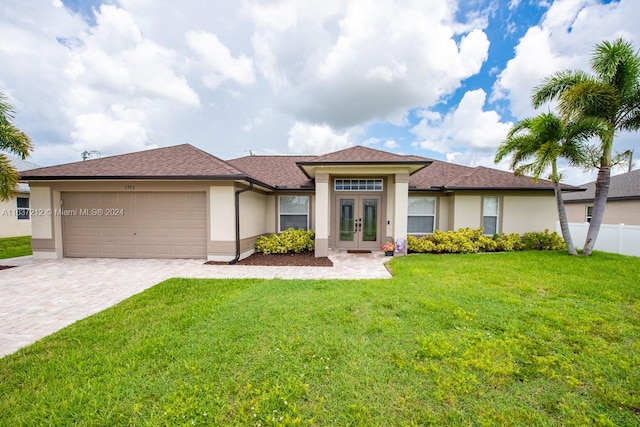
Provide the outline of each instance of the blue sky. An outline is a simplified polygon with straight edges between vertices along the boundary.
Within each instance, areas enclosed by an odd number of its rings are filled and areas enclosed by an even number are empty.
[[[495,166],[491,159],[513,122],[536,113],[529,105],[529,92],[544,76],[565,68],[588,68],[589,56],[596,42],[621,36],[640,47],[637,19],[640,15],[638,0],[377,0],[271,1],[185,0],[178,2],[142,0],[4,0],[0,6],[0,63],[0,91],[8,95],[17,112],[15,123],[32,137],[36,148],[31,160],[43,166],[79,160],[82,151],[98,151],[104,156],[188,142],[224,159],[250,154],[318,154],[360,144],[398,153],[415,154],[472,166],[482,165],[505,169],[507,161]],[[577,184],[591,180],[593,173],[564,167],[564,181]],[[637,134],[621,134],[615,146],[620,152],[636,146]]]

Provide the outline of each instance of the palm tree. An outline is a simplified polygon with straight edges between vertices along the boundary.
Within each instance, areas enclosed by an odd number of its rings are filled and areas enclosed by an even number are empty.
[[[561,116],[567,121],[572,121],[586,117],[599,120],[606,126],[606,131],[600,135],[598,176],[596,181],[593,213],[583,251],[583,255],[590,255],[595,244],[603,218],[609,189],[613,152],[613,144],[616,131],[637,131],[640,127],[640,57],[632,44],[621,39],[617,39],[613,43],[605,41],[597,45],[592,55],[591,62],[592,74],[579,70],[567,70],[558,72],[544,79],[541,85],[533,89],[532,104],[537,108],[544,103],[557,99]]]
[[[11,123],[14,116],[14,111],[4,94],[0,93],[0,200],[7,200],[15,194],[18,185],[19,175],[9,160],[1,151],[7,151],[18,156],[23,159],[29,156],[33,148],[30,138]]]
[[[562,177],[558,172],[557,163],[557,158],[563,158],[573,165],[581,165],[586,161],[585,151],[583,145],[587,140],[602,130],[599,121],[587,119],[572,123],[566,124],[557,116],[549,112],[532,118],[526,118],[513,126],[506,138],[498,148],[495,158],[496,164],[507,156],[512,155],[510,167],[516,175],[532,175],[534,181],[538,180],[543,173],[550,168],[551,172],[549,179],[553,182],[561,230],[569,255],[577,255],[570,232],[561,190],[560,182]]]

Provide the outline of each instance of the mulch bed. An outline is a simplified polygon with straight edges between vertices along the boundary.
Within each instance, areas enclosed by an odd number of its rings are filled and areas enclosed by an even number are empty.
[[[9,268],[13,268],[16,266],[4,265],[0,265],[0,270],[9,269]]]
[[[313,252],[303,252],[305,253],[287,254],[273,254],[267,255],[259,253],[255,253],[244,259],[237,262],[236,265],[272,266],[299,266],[322,267],[332,267],[333,265],[332,261],[327,257],[315,257]],[[223,262],[209,261],[204,264],[213,265],[228,265],[228,262]]]

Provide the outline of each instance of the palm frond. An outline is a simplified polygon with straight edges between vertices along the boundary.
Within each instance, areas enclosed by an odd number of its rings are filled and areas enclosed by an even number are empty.
[[[577,84],[585,81],[594,80],[594,78],[584,71],[578,70],[563,70],[553,74],[553,75],[544,78],[541,84],[533,88],[531,95],[531,103],[534,108],[539,108],[541,105],[557,98],[569,88]]]
[[[613,87],[621,94],[633,89],[634,86],[640,78],[640,58],[637,51],[634,50],[632,43],[625,41],[621,37],[612,42],[606,41],[597,44],[592,55],[591,64],[592,68],[598,76],[600,81]]]
[[[613,122],[620,107],[621,100],[616,90],[609,85],[594,81],[586,81],[578,84],[574,85],[563,92],[559,97],[558,109],[563,117],[568,120],[575,121],[588,117],[597,117],[606,119]]]

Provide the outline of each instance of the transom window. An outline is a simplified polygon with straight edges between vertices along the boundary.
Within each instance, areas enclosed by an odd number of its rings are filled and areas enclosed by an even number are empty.
[[[300,229],[309,230],[309,196],[279,196],[279,233],[289,228]]]
[[[433,233],[435,226],[436,198],[434,197],[409,197],[408,202],[408,234],[416,235]]]
[[[334,183],[335,185],[335,191],[383,191],[383,179],[335,179]]]

